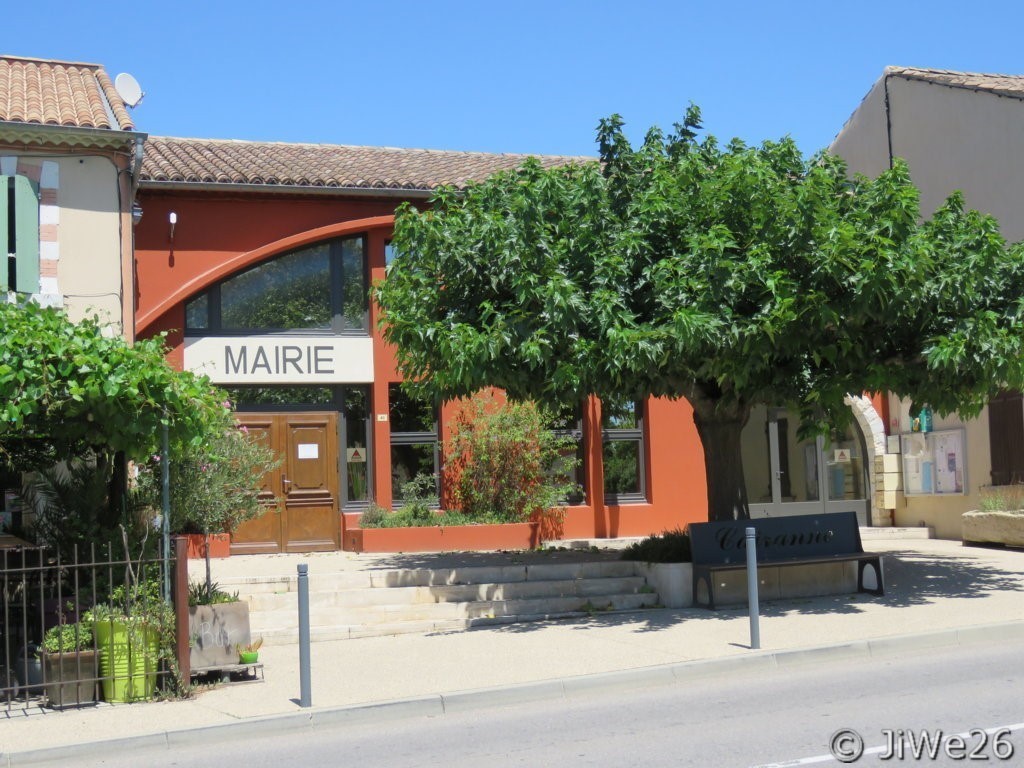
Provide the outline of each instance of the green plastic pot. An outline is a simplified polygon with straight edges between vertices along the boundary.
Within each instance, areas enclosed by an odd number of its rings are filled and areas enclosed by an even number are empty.
[[[130,702],[151,698],[155,690],[159,652],[159,634],[152,628],[141,625],[130,626],[125,622],[113,620],[96,621],[93,626],[96,645],[99,655],[99,667],[104,699],[109,702]]]
[[[255,664],[258,660],[258,651],[239,651],[239,659],[241,664]]]

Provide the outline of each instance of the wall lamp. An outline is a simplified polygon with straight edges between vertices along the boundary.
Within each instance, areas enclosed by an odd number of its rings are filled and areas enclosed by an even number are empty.
[[[178,218],[176,212],[173,211],[169,213],[169,240],[173,242],[176,223]]]

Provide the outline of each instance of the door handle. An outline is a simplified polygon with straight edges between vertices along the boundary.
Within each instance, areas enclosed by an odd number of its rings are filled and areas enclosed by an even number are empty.
[[[292,484],[292,482],[286,476],[282,476],[282,492],[287,495],[288,491],[288,486]]]

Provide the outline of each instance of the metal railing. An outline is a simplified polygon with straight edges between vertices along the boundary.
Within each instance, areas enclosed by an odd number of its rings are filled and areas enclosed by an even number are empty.
[[[98,700],[129,701],[151,698],[156,691],[175,685],[174,611],[163,591],[165,567],[174,568],[174,560],[159,555],[135,560],[118,554],[119,544],[74,548],[67,554],[43,548],[0,549],[0,711],[45,706],[62,707],[87,705]]]

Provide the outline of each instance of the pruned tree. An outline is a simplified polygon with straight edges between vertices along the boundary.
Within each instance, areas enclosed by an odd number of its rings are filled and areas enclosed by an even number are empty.
[[[80,459],[100,478],[99,487],[108,486],[111,492],[105,509],[95,510],[103,527],[111,528],[119,521],[126,484],[126,459],[144,460],[159,450],[163,424],[168,424],[171,443],[177,449],[202,445],[212,430],[222,430],[228,418],[221,394],[203,377],[173,370],[164,358],[165,349],[162,337],[132,343],[113,335],[95,317],[72,323],[62,310],[42,307],[33,302],[15,304],[0,302],[0,464],[14,471],[44,470],[59,462]]]
[[[785,406],[799,413],[804,435],[843,425],[852,417],[843,400],[848,393],[889,391],[928,404],[940,414],[975,415],[999,385],[1019,386],[1024,378],[1024,250],[1006,245],[993,218],[966,210],[956,193],[926,222],[920,218],[919,197],[903,161],[873,180],[848,176],[843,160],[823,153],[807,160],[789,138],[752,147],[735,139],[723,147],[711,136],[700,139],[700,114],[694,106],[670,136],[652,128],[637,149],[629,144],[618,116],[600,122],[600,161],[543,169],[536,160],[460,191],[441,188],[425,212],[406,205],[397,214],[393,244],[400,255],[374,294],[384,310],[384,336],[395,345],[404,375],[438,397],[464,396],[484,386],[502,387],[510,396],[552,403],[577,402],[587,394],[617,398],[684,397],[693,405],[696,428],[704,449],[711,521],[749,516],[740,449],[740,434],[754,404]]]

